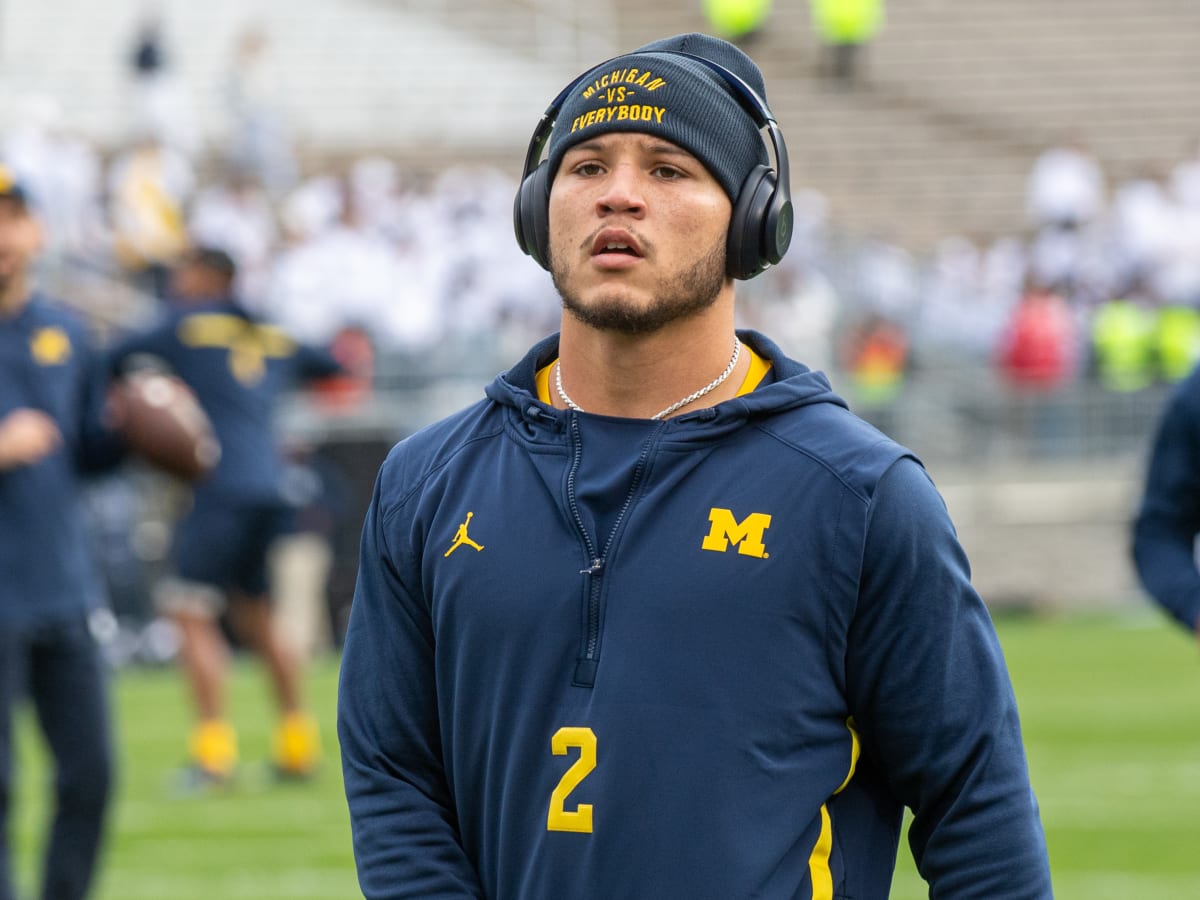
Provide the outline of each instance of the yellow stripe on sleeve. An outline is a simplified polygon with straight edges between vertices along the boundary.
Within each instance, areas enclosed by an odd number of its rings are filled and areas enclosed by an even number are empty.
[[[833,843],[832,822],[826,803],[820,807],[821,829],[809,861],[810,877],[813,889],[812,894],[813,900],[833,900],[833,879],[830,864]],[[851,748],[850,761],[847,774],[840,786],[834,791],[834,795],[841,792],[848,785],[854,774],[861,752],[861,746],[852,717],[847,719],[846,725],[851,737]]]
[[[820,806],[821,829],[809,863],[813,900],[833,900],[833,885],[832,874],[829,863],[832,849],[832,827],[831,820],[826,804]]]

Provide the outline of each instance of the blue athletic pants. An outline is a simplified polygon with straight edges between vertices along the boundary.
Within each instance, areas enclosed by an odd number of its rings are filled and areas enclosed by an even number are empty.
[[[113,757],[107,697],[107,673],[83,612],[74,619],[28,628],[0,624],[0,900],[14,900],[15,890],[8,846],[11,789],[15,775],[13,720],[17,704],[29,699],[54,761],[54,811],[45,847],[41,894],[42,900],[75,900],[86,897],[97,861],[113,779]]]

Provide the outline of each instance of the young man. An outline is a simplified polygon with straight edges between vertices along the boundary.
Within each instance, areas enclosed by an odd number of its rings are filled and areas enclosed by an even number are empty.
[[[19,700],[30,699],[54,762],[54,812],[45,853],[41,897],[80,898],[87,894],[99,852],[114,771],[104,666],[88,625],[89,611],[102,599],[99,578],[92,565],[79,501],[82,473],[114,464],[122,457],[121,444],[106,427],[104,366],[91,347],[83,322],[33,289],[29,268],[42,242],[41,229],[11,171],[0,165],[0,900],[12,900],[15,890],[7,844],[7,826],[13,776],[12,715]]]
[[[746,277],[780,256],[787,243],[786,153],[773,130],[780,179],[766,178],[762,73],[734,46],[701,34],[653,43],[584,74],[550,107],[549,159],[537,167],[544,127],[535,134],[516,211],[520,242],[550,268],[564,304],[561,329],[490,385],[486,400],[399,443],[384,463],[364,528],[359,577],[343,658],[338,724],[360,884],[367,898],[700,898],[887,897],[905,805],[914,811],[911,848],[934,897],[1045,898],[1052,894],[1043,835],[1027,772],[1014,698],[997,639],[939,496],[913,456],[847,411],[824,377],[787,358],[765,336],[734,330],[734,276]]]
[[[275,628],[268,582],[268,554],[276,538],[290,531],[292,510],[282,490],[283,462],[274,431],[274,410],[281,394],[301,380],[332,375],[341,369],[329,355],[297,343],[275,327],[253,319],[233,298],[235,267],[229,256],[221,250],[196,248],[188,251],[171,276],[171,311],[151,330],[122,339],[112,351],[113,371],[139,355],[158,359],[190,386],[211,420],[223,452],[215,469],[194,487],[191,507],[176,527],[172,556],[174,576],[157,590],[159,606],[178,626],[181,637],[181,662],[193,693],[198,719],[190,739],[191,773],[204,783],[224,783],[233,773],[239,757],[235,730],[226,717],[225,688],[229,653],[217,619],[227,610],[233,629],[266,663],[281,716],[275,735],[274,766],[282,776],[308,776],[320,758],[317,724],[302,706],[300,661]]]

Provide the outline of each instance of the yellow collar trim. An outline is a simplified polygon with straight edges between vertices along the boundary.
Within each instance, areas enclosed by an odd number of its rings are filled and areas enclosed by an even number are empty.
[[[771,361],[761,356],[743,341],[743,348],[750,353],[750,366],[739,388],[736,396],[742,396],[751,393],[759,386],[771,368]],[[557,362],[557,358],[537,371],[535,378],[535,382],[538,399],[548,405],[553,405],[551,398],[550,376],[553,366]]]

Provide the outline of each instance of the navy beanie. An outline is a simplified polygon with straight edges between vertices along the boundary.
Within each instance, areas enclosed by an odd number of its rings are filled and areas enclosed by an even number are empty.
[[[658,40],[598,66],[579,78],[561,105],[549,142],[548,167],[551,176],[556,174],[565,152],[575,144],[601,133],[631,131],[659,136],[687,150],[704,164],[735,204],[746,178],[756,165],[770,165],[758,124],[724,77],[700,61],[677,54],[685,53],[705,58],[734,73],[766,103],[764,80],[758,66],[742,51],[731,43],[708,35],[693,33]]]
[[[12,200],[23,207],[27,205],[28,199],[26,192],[13,171],[4,165],[0,163],[0,198]]]

